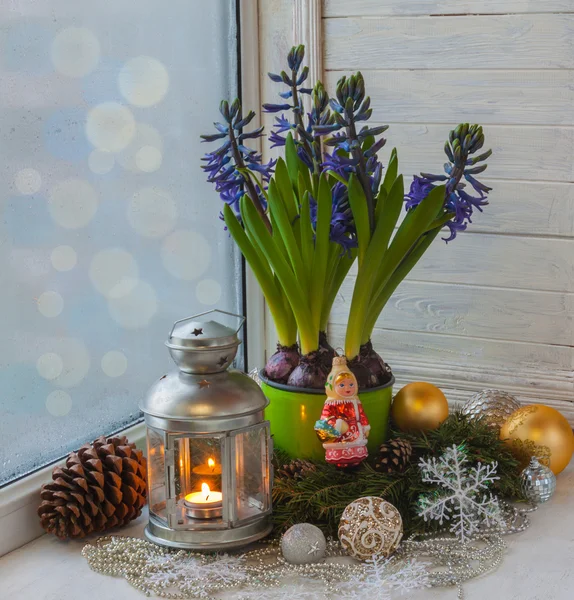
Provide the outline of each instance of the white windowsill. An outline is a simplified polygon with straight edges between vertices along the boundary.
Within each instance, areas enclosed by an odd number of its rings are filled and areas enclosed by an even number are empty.
[[[39,494],[41,485],[50,481],[53,468],[57,465],[66,463],[64,458],[43,468],[21,479],[0,489],[0,556],[5,554],[43,535],[44,531],[41,527],[36,512],[41,500]],[[126,435],[130,442],[134,443],[145,452],[145,424],[142,422],[123,430],[120,435]]]
[[[506,537],[508,548],[502,564],[496,572],[464,584],[465,600],[484,600],[488,598],[495,600],[569,600],[574,586],[574,520],[572,513],[574,502],[574,464],[559,476],[557,491],[552,499],[531,516],[532,524],[524,533]],[[0,597],[12,600],[76,600],[95,596],[105,598],[121,598],[125,600],[144,600],[146,596],[121,579],[102,575],[91,571],[80,551],[87,541],[94,542],[95,536],[85,540],[62,542],[53,536],[45,535],[0,559]],[[456,590],[450,589],[423,590],[407,597],[411,600],[447,600],[456,598]],[[125,528],[116,534],[143,538],[143,529],[147,521],[147,509],[141,517]],[[222,597],[235,598],[236,594],[230,593]]]

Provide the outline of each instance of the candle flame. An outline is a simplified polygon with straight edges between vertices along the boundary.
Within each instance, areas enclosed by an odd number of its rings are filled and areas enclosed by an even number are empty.
[[[213,458],[209,458],[207,462],[208,462],[208,466],[212,468],[215,466],[215,462]]]
[[[207,483],[202,483],[201,486],[202,493],[205,495],[205,500],[207,501],[209,498],[210,493],[210,489]]]

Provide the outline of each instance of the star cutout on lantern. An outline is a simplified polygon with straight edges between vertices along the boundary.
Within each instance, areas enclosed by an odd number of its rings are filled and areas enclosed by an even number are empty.
[[[217,364],[219,365],[217,366],[221,366],[225,365],[228,360],[228,356],[221,356],[219,360]]]
[[[205,380],[200,381],[198,384],[200,388],[201,389],[210,387],[210,382],[204,379]]]
[[[201,328],[196,328],[192,331],[192,335],[196,336],[196,337],[203,334],[203,329]]]
[[[320,553],[319,544],[319,542],[315,542],[310,546],[310,550],[308,551],[308,555],[311,555],[315,556],[315,555]]]

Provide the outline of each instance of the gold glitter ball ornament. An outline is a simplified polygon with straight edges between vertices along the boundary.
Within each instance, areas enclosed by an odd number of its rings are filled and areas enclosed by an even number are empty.
[[[400,513],[392,504],[378,497],[369,496],[360,498],[350,503],[345,509],[341,517],[338,530],[339,540],[346,553],[360,560],[367,560],[377,556],[388,557],[396,550],[403,535],[403,525]]]
[[[402,431],[435,430],[449,415],[449,409],[447,400],[443,392],[435,386],[427,382],[413,382],[404,386],[396,395],[391,406],[391,417],[397,427]]]
[[[462,407],[461,412],[471,420],[475,420],[482,419],[491,427],[499,430],[510,415],[521,407],[517,399],[509,393],[500,390],[492,389],[485,389],[473,395]]]
[[[528,449],[532,452],[531,456],[537,456],[545,461],[555,475],[559,474],[569,463],[574,452],[574,435],[568,420],[556,409],[544,405],[534,404],[521,407],[510,416],[500,430],[500,439],[506,443],[518,460],[524,461],[524,450]]]

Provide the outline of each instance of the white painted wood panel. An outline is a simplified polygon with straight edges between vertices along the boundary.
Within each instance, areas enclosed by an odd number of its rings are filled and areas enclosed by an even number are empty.
[[[435,333],[463,336],[564,345],[571,345],[574,338],[574,294],[458,285],[454,284],[432,283],[406,280],[399,287],[386,306],[378,322],[380,326],[390,330]],[[332,323],[346,324],[356,277],[352,276],[345,281],[335,303],[332,314]]]
[[[464,343],[456,336],[417,332],[395,331],[377,328],[374,332],[373,343],[385,360],[390,364],[397,379],[397,388],[410,381],[429,381],[442,388],[456,391],[456,400],[461,400],[475,391],[489,387],[507,390],[530,402],[541,402],[558,407],[572,422],[574,418],[574,374],[574,349],[571,347],[470,338],[465,338]],[[330,330],[333,343],[340,346],[344,338],[345,327],[334,323]]]
[[[458,70],[369,70],[363,72],[367,86],[367,93],[372,97],[373,119],[409,123],[442,123],[471,121],[483,124],[574,125],[574,70],[475,70],[467,72]],[[324,78],[328,89],[334,92],[338,79],[347,72],[336,71],[327,71]]]
[[[326,70],[337,69],[548,69],[571,69],[574,59],[574,45],[572,41],[574,26],[574,15],[539,14],[535,15],[475,16],[471,18],[449,17],[403,17],[324,19],[325,53],[325,66]]]
[[[409,276],[413,280],[460,284],[476,285],[550,291],[574,291],[574,239],[553,239],[518,236],[505,236],[486,234],[461,234],[449,245],[436,240]],[[487,310],[484,318],[488,318]]]
[[[510,180],[528,180],[574,182],[574,127],[550,127],[536,126],[526,127],[499,125],[489,125],[484,127],[486,141],[485,148],[492,148],[493,155],[488,162],[489,166],[483,178],[489,177]],[[442,172],[442,166],[445,162],[444,145],[450,129],[459,122],[453,120],[451,123],[438,125],[390,123],[390,128],[385,134],[388,140],[380,155],[386,161],[392,148],[397,147],[401,172],[406,176],[422,172]]]
[[[528,13],[574,12],[574,0],[325,0],[323,13],[325,17],[376,16],[422,15],[454,15]]]

